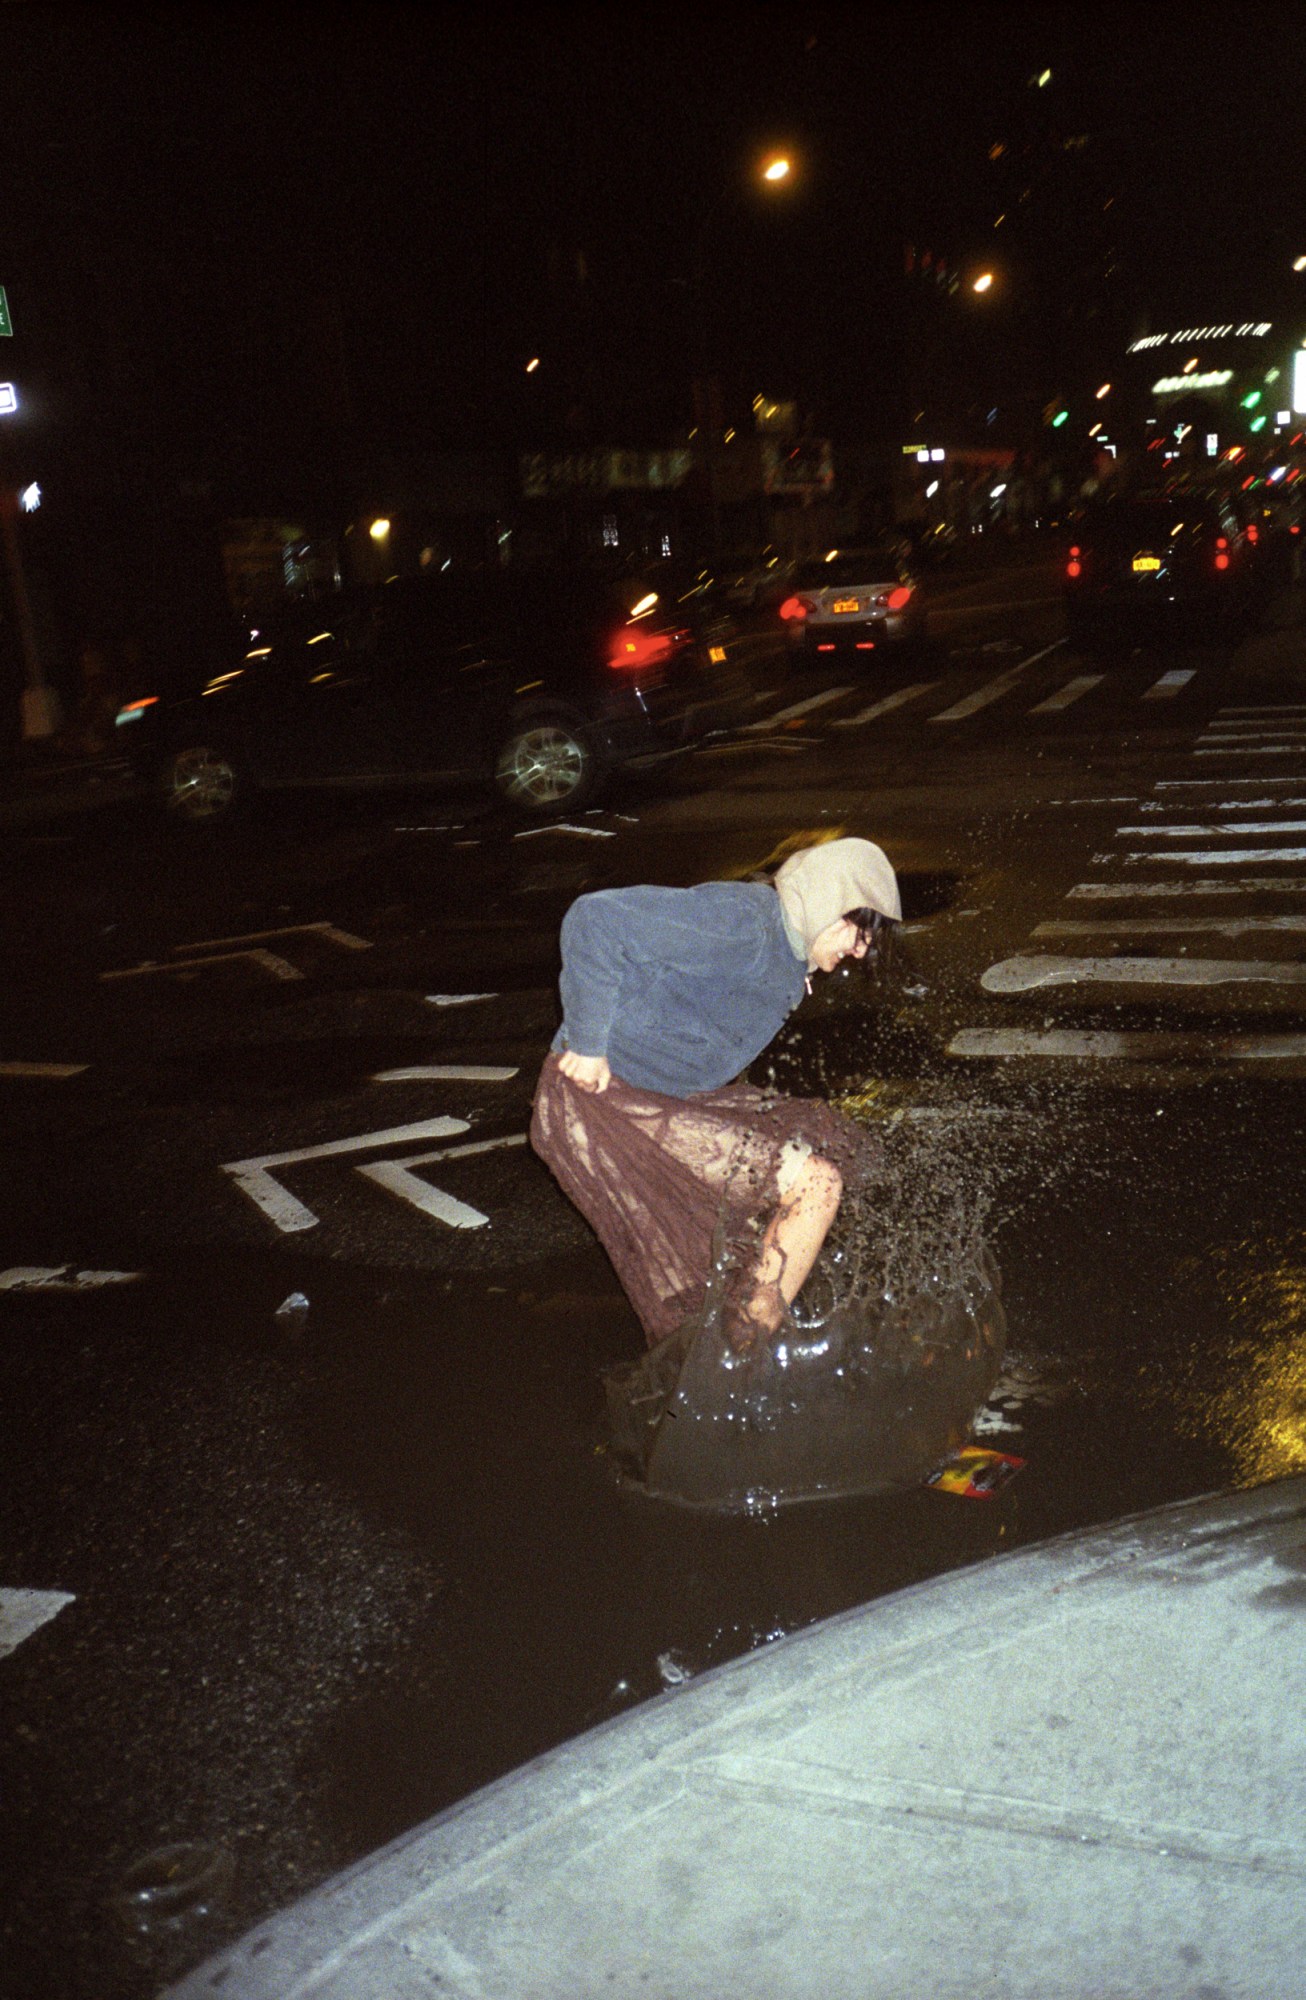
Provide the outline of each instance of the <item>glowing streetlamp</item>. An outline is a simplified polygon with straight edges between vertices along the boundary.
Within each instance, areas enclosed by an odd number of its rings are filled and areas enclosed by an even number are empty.
[[[390,533],[391,523],[389,519],[384,517],[377,517],[371,522],[368,531],[371,537],[379,543],[385,540]]]
[[[1104,382],[1095,393],[1095,400],[1102,400],[1111,392],[1112,384],[1109,382]]]
[[[1306,270],[1306,255],[1296,257],[1292,267],[1294,271],[1300,273]]]
[[[990,290],[994,282],[994,274],[989,271],[982,273],[973,281],[971,289],[978,294],[983,294]]]
[[[782,182],[790,176],[792,169],[790,160],[784,156],[773,156],[762,169],[762,179],[773,184]]]

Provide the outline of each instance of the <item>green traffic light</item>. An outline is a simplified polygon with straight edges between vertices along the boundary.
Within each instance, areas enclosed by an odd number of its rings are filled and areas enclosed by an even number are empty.
[[[1241,407],[1248,410],[1255,408],[1261,400],[1261,393],[1258,389],[1250,392],[1241,399]]]
[[[1065,424],[1068,420],[1068,412],[1063,409],[1052,419],[1052,428],[1058,428]]]
[[[1265,426],[1268,420],[1266,415],[1261,415],[1253,420],[1248,428],[1254,433],[1259,433]]]

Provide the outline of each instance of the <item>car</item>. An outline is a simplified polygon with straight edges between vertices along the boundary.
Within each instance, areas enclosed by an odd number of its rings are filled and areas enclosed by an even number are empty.
[[[1070,520],[1065,573],[1068,636],[1076,643],[1092,643],[1118,632],[1183,627],[1231,631],[1248,621],[1265,592],[1266,572],[1258,557],[1257,537],[1230,495],[1215,493],[1162,491],[1094,500]]]
[[[917,580],[908,566],[902,545],[889,544],[852,550],[833,549],[824,557],[805,560],[798,565],[792,592],[778,608],[794,653],[831,653],[842,650],[863,654],[924,638],[927,623]]]
[[[184,677],[180,685],[144,691],[120,707],[115,734],[138,773],[178,821],[193,826],[228,820],[262,791],[286,787],[398,783],[441,786],[475,781],[492,787],[520,815],[541,818],[589,805],[617,767],[676,753],[738,719],[747,690],[731,653],[736,626],[702,581],[663,564],[619,573],[582,566],[536,571],[453,572],[413,577],[291,605],[226,658]]]

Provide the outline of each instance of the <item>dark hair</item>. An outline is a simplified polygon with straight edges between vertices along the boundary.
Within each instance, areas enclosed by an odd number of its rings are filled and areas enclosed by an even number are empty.
[[[893,935],[894,920],[887,917],[884,913],[869,906],[863,906],[845,913],[844,920],[853,924],[857,930],[858,940],[865,942],[866,950],[863,962],[869,967],[878,955],[883,945],[889,942]]]

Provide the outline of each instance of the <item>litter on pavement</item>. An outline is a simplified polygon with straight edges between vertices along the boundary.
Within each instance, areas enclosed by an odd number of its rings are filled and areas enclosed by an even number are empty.
[[[966,1446],[952,1453],[926,1477],[925,1484],[937,1490],[968,1498],[989,1498],[1025,1467],[1026,1461],[1016,1456],[975,1446]]]
[[[301,1318],[307,1314],[310,1303],[306,1295],[298,1291],[290,1293],[277,1309],[274,1316],[280,1319]]]
[[[426,995],[426,1003],[440,1007],[455,1007],[490,1000],[499,997],[495,992],[474,992],[453,994],[444,993]]]

